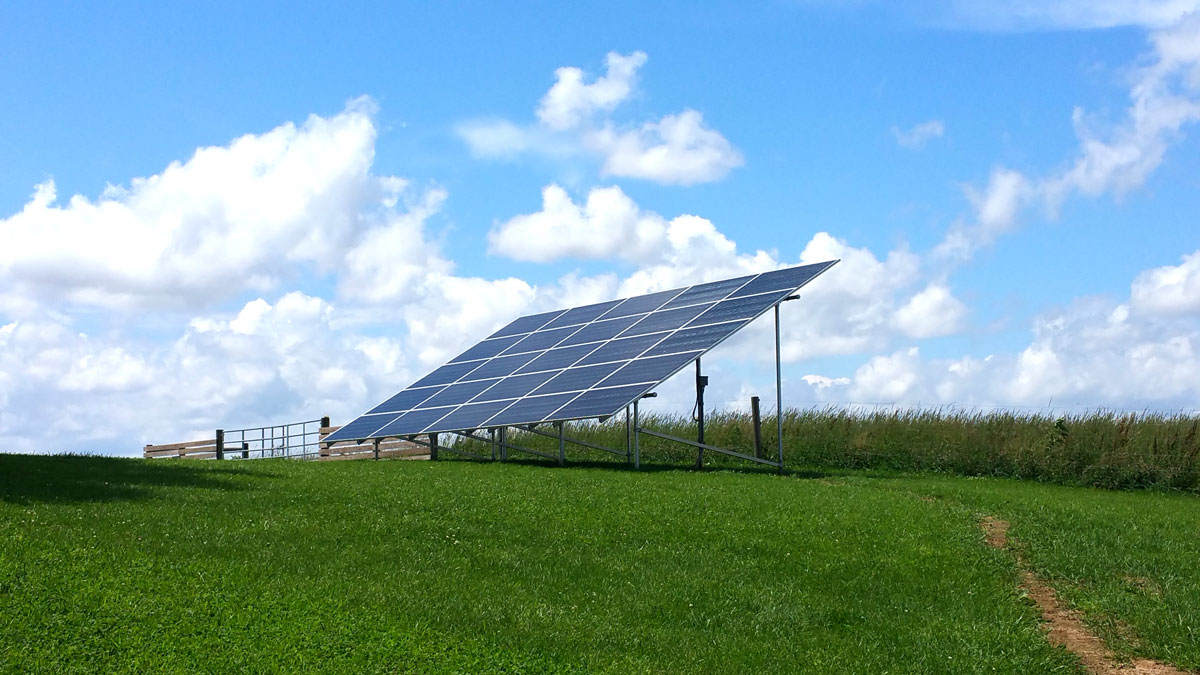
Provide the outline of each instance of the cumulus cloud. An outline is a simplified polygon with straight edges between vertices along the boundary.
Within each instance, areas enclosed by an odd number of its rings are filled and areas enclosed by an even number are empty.
[[[302,125],[285,124],[261,135],[246,135],[225,146],[199,148],[187,162],[174,162],[158,175],[135,179],[126,187],[110,187],[95,201],[78,194],[60,204],[53,180],[41,184],[21,211],[0,221],[0,234],[7,244],[0,249],[0,284],[36,297],[107,306],[194,306],[227,297],[247,287],[270,288],[304,263],[323,270],[340,261],[342,251],[355,235],[359,216],[368,204],[380,204],[404,189],[404,182],[371,176],[375,134],[370,100],[353,100],[342,113],[328,118],[312,116]]]
[[[602,111],[610,111],[630,96],[634,89],[638,69],[648,60],[645,52],[637,51],[626,56],[612,51],[606,55],[607,73],[590,83],[586,83],[584,71],[576,67],[562,67],[555,70],[556,82],[542,99],[536,112],[539,121],[550,129],[562,130],[576,127],[596,113]]]
[[[804,378],[804,390],[793,389],[792,396],[808,400],[849,403],[975,407],[1021,407],[1059,413],[1106,406],[1118,409],[1200,409],[1200,324],[1193,315],[1134,316],[1128,304],[1105,298],[1082,298],[1064,308],[1047,312],[1034,319],[1029,344],[1015,353],[993,354],[985,357],[925,358],[915,346],[870,358],[846,380],[818,374]]]
[[[898,145],[910,149],[921,149],[931,140],[942,137],[944,133],[944,125],[942,121],[934,119],[917,124],[910,128],[903,130],[895,126],[890,129]]]
[[[456,126],[457,133],[475,157],[512,158],[528,153],[554,157],[586,156],[599,161],[601,175],[643,179],[665,184],[687,185],[718,180],[743,163],[741,153],[719,132],[705,125],[702,112],[690,109],[639,124],[619,123],[611,114],[636,92],[637,71],[647,60],[646,54],[639,51],[627,55],[611,52],[606,56],[606,74],[589,81],[586,73],[577,67],[561,67],[555,71],[556,81],[540,101],[534,124],[522,126],[501,118],[466,120]]]
[[[1165,266],[1143,271],[1132,281],[1131,304],[1137,310],[1153,314],[1169,314],[1200,313],[1200,250],[1183,257],[1183,262],[1175,266]]]
[[[895,326],[905,335],[915,338],[926,338],[947,335],[958,332],[963,327],[967,312],[966,306],[953,296],[947,285],[935,282],[913,296],[893,313],[892,319]]]
[[[494,227],[489,234],[489,245],[492,253],[523,261],[546,262],[563,258],[586,259],[620,259],[643,264],[651,264],[680,258],[683,253],[699,256],[705,260],[729,256],[735,252],[735,245],[704,218],[685,215],[668,220],[656,213],[643,210],[617,186],[594,188],[589,191],[585,202],[577,204],[562,187],[552,184],[542,189],[543,208],[535,213],[516,216]]]

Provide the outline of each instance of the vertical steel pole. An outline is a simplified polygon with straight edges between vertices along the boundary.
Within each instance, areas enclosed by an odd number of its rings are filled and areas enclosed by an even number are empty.
[[[633,442],[634,464],[635,468],[640,468],[639,426],[639,401],[635,400],[633,404]]]
[[[625,420],[626,442],[626,454],[627,464],[632,461],[632,452],[631,454],[632,446],[631,437],[630,414],[630,409],[628,404],[625,409]]]
[[[490,429],[491,451],[491,455],[492,461],[496,461],[497,457],[497,449],[496,428]]]
[[[438,460],[438,434],[429,434],[430,446],[430,460]]]
[[[373,457],[376,461],[380,459],[380,439],[376,437],[373,441]]]
[[[224,460],[224,429],[217,429],[215,433],[215,458],[218,460]]]
[[[565,450],[564,427],[564,422],[557,422],[556,424],[558,431],[558,465],[561,467],[565,465]]]
[[[507,427],[500,427],[499,432],[500,456],[502,462],[508,460],[508,448],[506,439],[507,437]]]
[[[780,331],[779,304],[775,304],[774,309],[775,332],[776,389],[777,397],[777,421],[778,463],[781,473],[783,468],[783,442],[781,378],[781,350]]]
[[[696,397],[697,421],[698,425],[697,430],[697,439],[699,443],[705,443],[704,426],[704,386],[703,377],[701,371],[701,360],[698,356],[695,361],[696,371]],[[704,449],[698,446],[697,469],[702,468],[703,464],[703,455]]]

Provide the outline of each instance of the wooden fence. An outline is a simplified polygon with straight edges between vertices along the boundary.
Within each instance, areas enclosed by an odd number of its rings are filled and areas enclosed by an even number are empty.
[[[429,456],[429,449],[418,444],[398,439],[386,439],[361,442],[347,441],[327,443],[323,440],[341,427],[324,425],[319,428],[319,449],[317,454],[310,457],[319,461],[392,458],[423,459]],[[246,449],[246,445],[230,445],[225,440],[225,433],[219,429],[215,437],[186,442],[144,446],[143,457],[152,459],[171,458],[194,459],[248,459],[257,452]],[[217,451],[219,444],[224,446],[219,458]]]

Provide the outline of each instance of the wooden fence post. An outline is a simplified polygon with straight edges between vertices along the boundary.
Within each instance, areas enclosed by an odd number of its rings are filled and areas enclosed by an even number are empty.
[[[760,400],[758,396],[751,396],[751,403],[755,458],[761,458],[761,430],[760,407]]]

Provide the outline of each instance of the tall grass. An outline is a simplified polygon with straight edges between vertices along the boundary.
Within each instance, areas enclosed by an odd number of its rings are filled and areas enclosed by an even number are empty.
[[[1100,413],[1059,417],[1008,412],[978,413],[936,410],[911,410],[888,412],[859,412],[840,409],[791,409],[784,412],[784,464],[791,468],[833,468],[947,472],[960,475],[1010,477],[1114,489],[1159,488],[1200,491],[1200,418],[1182,415]],[[752,419],[745,413],[715,413],[706,418],[706,443],[748,454],[755,453]],[[640,441],[642,463],[694,465],[698,454],[695,448],[642,434]],[[567,435],[617,449],[625,449],[625,422],[622,416],[601,424],[584,422],[567,424]],[[642,427],[686,438],[695,438],[695,423],[686,417],[649,414],[642,417]],[[526,433],[511,433],[510,442],[545,452],[557,452],[557,440]],[[778,451],[775,416],[762,419],[761,455],[774,459]],[[568,461],[625,461],[620,457],[568,444]],[[740,461],[706,451],[704,466],[729,466]],[[488,448],[471,443],[473,452],[491,453]]]

